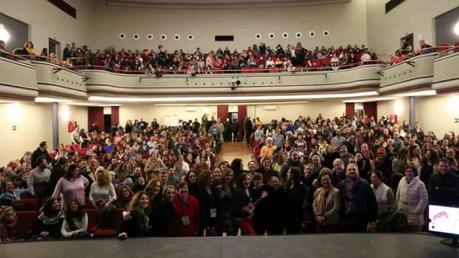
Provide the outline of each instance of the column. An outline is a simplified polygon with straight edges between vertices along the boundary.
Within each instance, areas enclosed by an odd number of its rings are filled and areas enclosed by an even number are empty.
[[[59,143],[59,123],[58,116],[58,104],[59,103],[55,102],[53,103],[52,104],[52,129],[53,143],[53,147],[56,148]]]
[[[415,113],[415,107],[416,109],[415,102],[415,98],[414,96],[410,96],[409,99],[409,127],[414,129],[416,120]]]

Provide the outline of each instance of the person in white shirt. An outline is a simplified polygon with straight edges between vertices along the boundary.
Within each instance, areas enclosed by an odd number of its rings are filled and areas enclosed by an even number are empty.
[[[368,51],[369,50],[365,50],[361,57],[362,64],[363,63],[371,61],[371,56]]]
[[[96,172],[96,181],[91,185],[89,195],[89,200],[95,207],[100,208],[106,207],[116,201],[117,195],[111,179],[111,174],[107,169],[101,169]]]

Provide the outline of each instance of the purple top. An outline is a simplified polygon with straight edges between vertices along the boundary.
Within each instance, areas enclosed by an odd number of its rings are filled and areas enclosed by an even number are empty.
[[[53,198],[60,198],[61,193],[63,196],[63,204],[66,205],[72,200],[77,200],[80,205],[83,206],[85,205],[85,190],[89,183],[88,179],[82,176],[77,177],[79,178],[73,179],[68,180],[63,177],[58,181],[56,186],[52,195]]]

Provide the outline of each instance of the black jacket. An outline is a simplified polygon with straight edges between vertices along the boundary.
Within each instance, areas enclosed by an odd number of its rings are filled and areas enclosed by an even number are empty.
[[[459,205],[459,176],[451,172],[442,175],[438,173],[432,175],[429,181],[429,185],[428,189],[430,202],[432,204],[449,206],[452,205]]]
[[[341,193],[343,202],[342,209],[343,218],[350,217],[358,218],[359,222],[367,224],[376,221],[377,215],[377,203],[375,195],[370,185],[364,180],[359,177],[355,183],[354,190],[355,199],[354,200],[356,209],[354,214],[345,214],[346,202],[349,199],[348,192],[346,189],[346,183],[348,179],[343,180],[341,184],[339,189]]]

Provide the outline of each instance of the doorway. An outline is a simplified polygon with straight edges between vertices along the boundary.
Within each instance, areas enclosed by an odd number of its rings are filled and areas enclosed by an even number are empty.
[[[104,130],[106,133],[110,133],[112,128],[112,123],[111,114],[104,114]]]
[[[414,49],[414,45],[412,44],[414,44],[413,33],[409,34],[401,38],[400,39],[400,47],[403,48],[405,42]]]
[[[49,45],[48,52],[49,54],[54,53],[55,53],[57,59],[61,60],[61,49],[60,42],[57,41],[51,38],[49,38]]]

